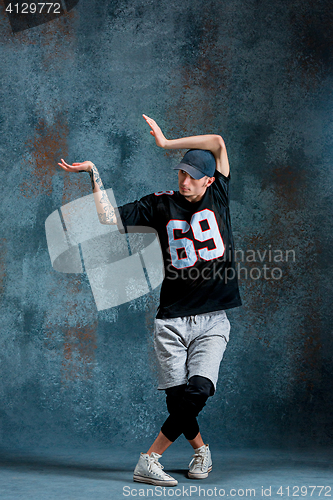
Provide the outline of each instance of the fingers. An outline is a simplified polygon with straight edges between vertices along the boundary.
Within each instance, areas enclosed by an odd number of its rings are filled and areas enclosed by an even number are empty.
[[[67,166],[68,167],[79,166],[83,164],[85,162],[80,162],[72,163],[71,165],[66,163],[62,158],[61,160],[62,164]]]
[[[68,171],[74,171],[75,173],[76,169],[72,167],[76,167],[82,165],[82,163],[74,163],[71,165],[65,162],[64,159],[61,159],[61,163],[59,163],[57,164],[65,170]]]
[[[156,135],[156,133],[158,133],[160,129],[156,122],[152,119],[145,115],[142,115],[144,118],[146,122],[147,122],[151,129],[150,134],[155,137]]]
[[[144,115],[142,115],[147,123],[151,126],[155,124],[156,126],[156,124],[155,120],[152,119],[146,115],[142,114]]]
[[[68,164],[63,160],[65,159],[61,159],[62,164],[68,167],[69,167],[73,166]]]
[[[147,116],[143,114],[144,115],[142,115],[146,122],[151,126],[150,124],[150,120],[152,120]]]
[[[61,163],[58,163],[58,165],[62,166],[64,168],[66,164],[63,159],[61,159]]]

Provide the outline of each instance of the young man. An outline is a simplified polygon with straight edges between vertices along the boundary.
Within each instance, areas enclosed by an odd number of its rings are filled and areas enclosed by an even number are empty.
[[[159,461],[163,453],[182,433],[196,451],[189,465],[188,477],[196,479],[206,478],[213,466],[209,446],[203,443],[196,418],[208,399],[215,391],[220,363],[229,338],[230,325],[224,310],[241,305],[234,263],[234,251],[229,212],[229,165],[226,147],[220,135],[205,135],[167,140],[156,122],[147,116],[143,115],[158,146],[167,149],[190,149],[174,169],[178,171],[179,192],[169,191],[155,193],[115,209],[109,201],[95,165],[90,162],[67,164],[62,160],[59,164],[64,170],[74,172],[86,171],[90,173],[98,216],[101,223],[122,225],[125,230],[132,226],[150,226],[158,232],[164,261],[165,275],[161,288],[160,303],[155,323],[154,345],[159,367],[159,389],[165,390],[169,415],[157,437],[147,452],[141,454],[133,476],[134,481],[157,485],[176,486],[178,481],[165,473]]]

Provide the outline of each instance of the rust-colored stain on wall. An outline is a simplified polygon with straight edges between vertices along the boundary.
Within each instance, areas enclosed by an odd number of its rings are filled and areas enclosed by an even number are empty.
[[[45,323],[43,328],[45,333],[45,346],[48,350],[53,344],[56,338],[58,343],[60,338],[63,346],[60,352],[62,356],[61,367],[61,381],[64,386],[71,381],[89,379],[92,374],[97,346],[97,335],[98,321],[96,308],[92,298],[91,301],[82,301],[82,293],[83,287],[80,276],[70,274],[65,277],[61,276],[55,282],[53,290],[50,293],[51,296],[58,297],[58,301],[54,301],[54,309],[46,313],[45,318]],[[63,300],[59,302],[59,289],[63,290]]]
[[[218,96],[219,102],[224,99],[231,76],[230,59],[230,49],[225,45],[219,43],[218,37],[219,19],[212,19],[208,6],[202,13],[202,35],[196,51],[196,57],[187,64],[174,68],[171,75],[169,88],[171,105],[165,113],[170,124],[169,131],[172,138],[199,133],[219,133],[213,128],[217,117],[217,111],[215,105],[215,97]],[[218,113],[227,116],[227,106],[220,106]]]
[[[44,119],[41,119],[29,144],[27,144],[27,148],[31,153],[31,160],[29,160],[29,175],[21,185],[21,192],[23,197],[37,197],[50,196],[52,192],[52,179],[54,174],[58,172],[60,168],[57,164],[60,160],[60,155],[66,156],[68,150],[67,145],[68,125],[60,115],[56,120],[54,124],[48,126]],[[68,177],[69,183],[71,182],[69,175]]]
[[[64,329],[64,343],[63,352],[64,358],[62,364],[62,378],[63,382],[80,378],[90,378],[95,358],[94,353],[97,347],[96,338],[96,333],[97,321],[95,324],[82,326],[78,323],[74,328],[70,328]]]
[[[243,239],[244,247],[257,251],[270,248],[282,249],[285,256],[286,250],[293,249],[295,258],[281,262],[264,262],[269,267],[280,267],[283,273],[281,279],[255,280],[239,278],[246,295],[245,308],[246,313],[257,328],[253,328],[252,335],[257,335],[269,347],[269,340],[266,333],[272,319],[282,306],[280,298],[289,299],[294,305],[294,314],[285,319],[290,323],[278,325],[282,329],[289,329],[291,324],[295,325],[294,333],[285,340],[286,357],[292,355],[294,360],[293,375],[296,384],[305,382],[309,394],[315,383],[320,383],[321,363],[320,353],[321,345],[320,334],[322,327],[319,311],[321,307],[321,299],[316,290],[316,272],[320,250],[320,243],[313,236],[312,220],[306,217],[308,200],[303,194],[309,191],[309,179],[304,170],[289,165],[285,167],[278,165],[269,172],[269,182],[266,178],[262,183],[262,189],[273,189],[276,209],[265,223],[265,231],[247,235]],[[258,262],[245,262],[248,272],[258,266]],[[295,303],[295,296],[299,297]]]
[[[66,304],[66,316],[69,321],[64,320],[62,330],[64,338],[62,369],[62,383],[79,378],[90,378],[97,345],[97,331],[98,323],[97,314],[93,300],[87,304],[82,304],[78,298],[82,288],[81,280],[76,276],[71,276],[66,282],[67,291],[66,295],[69,299]],[[90,321],[86,322],[89,317]]]
[[[21,186],[22,196],[33,197],[51,194],[53,175],[59,171],[58,163],[61,157],[66,157],[68,153],[67,140],[68,135],[67,110],[67,97],[63,94],[60,101],[57,93],[53,94],[51,89],[48,93],[46,110],[37,89],[35,104],[35,111],[38,121],[33,135],[27,144],[27,149],[30,153],[29,168],[28,174]],[[78,15],[75,10],[58,19],[30,30],[23,31],[15,35],[15,44],[18,50],[21,45],[30,44],[38,44],[38,52],[40,59],[41,71],[45,80],[49,79],[54,80],[56,71],[62,71],[75,60],[76,37],[74,19]],[[67,186],[72,180],[68,178]]]
[[[83,176],[65,172],[57,165],[61,158],[68,158],[68,149],[67,140],[69,132],[67,114],[68,97],[64,94],[59,98],[59,93],[50,93],[46,109],[40,97],[37,98],[35,111],[38,118],[38,122],[33,135],[27,144],[27,148],[30,154],[27,170],[28,174],[21,185],[22,195],[26,197],[43,197],[52,195],[54,175],[64,175],[64,182],[62,196],[62,205],[67,203],[86,194],[90,187],[89,183],[85,183]],[[63,338],[63,355],[61,379],[63,383],[76,379],[90,378],[93,364],[96,346],[96,339],[97,321],[95,317],[95,305],[92,298],[88,306],[80,306],[80,298],[82,294],[82,286],[79,275],[67,275],[56,280],[59,287],[54,293],[56,298],[65,278],[66,288],[66,296],[70,299],[65,303],[55,301],[55,306],[59,309],[56,319],[54,310],[46,313],[45,324],[46,335],[51,343],[53,335],[59,337],[59,332]],[[71,66],[75,58],[76,42],[76,33],[75,20],[78,15],[77,10],[73,11],[56,20],[34,29],[18,33],[15,37],[16,44],[38,44],[41,64],[41,72],[44,78],[54,80],[56,74]],[[87,324],[86,317],[93,318]]]

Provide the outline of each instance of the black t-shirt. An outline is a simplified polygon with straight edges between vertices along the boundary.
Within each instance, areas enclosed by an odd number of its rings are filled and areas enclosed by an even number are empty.
[[[231,228],[229,205],[229,185],[230,175],[228,178],[215,170],[215,180],[207,189],[202,199],[194,203],[188,201],[177,191],[167,191],[150,194],[136,201],[117,208],[125,231],[131,226],[147,226],[155,229],[158,234],[163,256],[165,274],[161,289],[157,318],[168,318],[194,315],[232,308],[241,305],[234,259],[234,247]]]

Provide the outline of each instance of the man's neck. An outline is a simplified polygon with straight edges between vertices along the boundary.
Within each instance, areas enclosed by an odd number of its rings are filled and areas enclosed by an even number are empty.
[[[206,188],[203,193],[196,196],[186,196],[182,195],[186,200],[187,201],[191,203],[195,203],[200,201],[204,196],[206,192]]]

